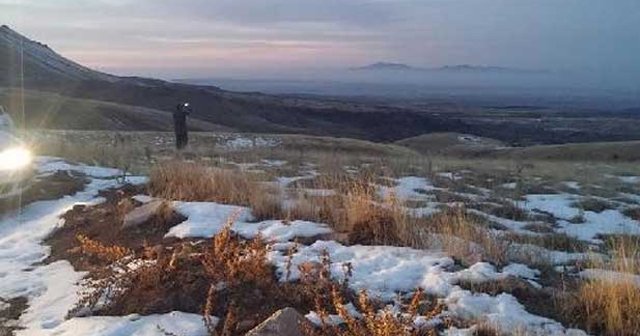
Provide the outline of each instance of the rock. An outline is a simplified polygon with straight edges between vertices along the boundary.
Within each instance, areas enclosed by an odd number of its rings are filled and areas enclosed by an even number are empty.
[[[237,324],[236,329],[237,330],[247,330],[253,326],[255,325],[256,321],[252,319],[245,319]]]
[[[308,323],[304,317],[293,308],[285,308],[276,312],[271,316],[246,334],[245,336],[303,336],[304,325]]]
[[[134,209],[125,215],[124,220],[122,225],[122,229],[125,229],[135,227],[145,222],[158,212],[163,203],[163,200],[154,200],[139,207]]]

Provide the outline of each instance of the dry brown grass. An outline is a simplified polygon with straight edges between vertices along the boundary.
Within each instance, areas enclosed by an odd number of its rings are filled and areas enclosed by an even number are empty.
[[[409,234],[412,219],[405,212],[400,201],[392,197],[381,199],[373,185],[373,174],[364,174],[355,177],[342,174],[323,176],[314,181],[312,186],[317,189],[329,189],[337,191],[337,195],[328,197],[308,197],[299,195],[293,201],[293,206],[287,209],[282,209],[281,204],[283,196],[280,191],[266,186],[245,173],[208,167],[195,163],[171,161],[156,166],[150,173],[149,191],[153,196],[188,201],[212,201],[220,203],[250,206],[257,220],[280,218],[292,220],[300,219],[327,223],[333,226],[337,231],[350,233],[353,241],[380,244],[405,245],[404,241],[413,235]]]
[[[400,313],[388,307],[379,310],[378,303],[370,299],[366,291],[361,291],[357,298],[357,308],[360,316],[353,316],[351,311],[346,307],[345,300],[340,291],[334,288],[330,295],[331,304],[329,306],[317,305],[314,310],[319,316],[321,323],[319,328],[305,331],[308,335],[317,336],[332,335],[343,336],[425,336],[438,335],[438,328],[442,325],[432,325],[420,328],[415,325],[414,321],[417,316],[423,316],[428,319],[437,317],[445,308],[434,300],[427,300],[422,289],[416,290],[410,301],[402,305]],[[333,311],[344,321],[343,325],[336,326],[329,323],[329,313]]]
[[[564,295],[561,305],[564,309],[565,317],[570,319],[590,333],[605,335],[636,335],[640,334],[640,288],[638,282],[630,275],[639,274],[640,268],[640,245],[628,246],[628,241],[621,240],[616,243],[616,247],[611,261],[604,263],[599,260],[593,262],[592,266],[599,268],[629,275],[612,274],[603,278],[585,280],[575,292]]]
[[[107,246],[98,241],[89,238],[83,235],[78,234],[76,238],[80,244],[78,248],[80,253],[82,253],[88,256],[94,257],[100,260],[112,263],[122,259],[126,256],[134,254],[132,253],[134,252],[127,248],[120,246]]]
[[[490,231],[481,223],[475,218],[468,215],[463,207],[455,207],[436,214],[429,219],[427,225],[429,231],[438,235],[432,236],[430,244],[441,247],[450,255],[460,260],[465,264],[469,265],[479,261],[489,261],[500,266],[507,263],[507,254],[510,244],[508,240],[503,239],[496,234]]]
[[[249,174],[237,171],[210,167],[197,163],[181,161],[168,161],[157,165],[151,170],[148,187],[149,193],[153,196],[174,200],[193,201],[208,201],[229,204],[248,206],[252,208],[253,214],[258,220],[282,217],[282,212],[279,191],[261,184],[255,177]]]
[[[273,271],[267,260],[267,246],[262,240],[260,236],[248,242],[237,239],[233,234],[231,230],[233,220],[229,220],[222,231],[213,238],[211,246],[206,250],[202,263],[205,270],[213,281],[223,281],[228,284],[233,285],[245,282],[251,282],[258,283],[273,277]]]
[[[207,167],[200,164],[182,161],[169,161],[156,166],[151,170],[148,188],[150,193],[154,196],[167,199],[189,201],[210,201],[228,204],[245,205],[249,203],[253,189],[252,181],[248,175],[234,171]]]
[[[574,252],[584,252],[588,251],[588,244],[575,238],[562,233],[546,233],[543,235],[525,235],[512,232],[503,234],[505,239],[515,243],[536,245],[551,250]]]
[[[169,247],[147,247],[138,254],[120,252],[129,250],[119,247],[105,247],[98,243],[85,244],[91,248],[83,249],[86,253],[99,253],[114,257],[113,265],[105,271],[92,272],[93,280],[88,283],[89,289],[82,294],[77,306],[69,312],[70,316],[93,314],[124,315],[132,313],[149,314],[177,310],[202,313],[205,309],[206,315],[226,316],[225,322],[214,329],[222,335],[235,335],[237,331],[233,317],[236,305],[253,312],[259,309],[264,309],[263,315],[270,314],[273,307],[261,301],[267,298],[261,295],[262,299],[253,297],[246,293],[274,293],[273,300],[280,300],[286,296],[279,294],[278,283],[273,267],[267,260],[268,246],[258,237],[249,241],[239,239],[231,231],[232,219],[230,219],[224,229],[212,239],[210,246],[205,247],[193,245],[187,242],[177,243]],[[207,289],[213,292],[206,298]]]

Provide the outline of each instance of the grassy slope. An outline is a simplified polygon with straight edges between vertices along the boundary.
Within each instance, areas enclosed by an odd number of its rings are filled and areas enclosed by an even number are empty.
[[[16,123],[20,124],[24,119],[28,128],[75,129],[110,130],[127,131],[141,128],[156,131],[169,131],[173,129],[171,113],[148,108],[84,99],[72,98],[56,94],[36,91],[26,91],[24,96],[25,102],[25,119],[19,115],[16,102],[22,98],[17,90],[0,90],[0,104],[9,107],[9,111],[13,116]],[[195,119],[190,119],[190,128],[197,131],[230,131],[234,129]]]
[[[439,154],[452,155],[454,156],[463,154],[468,155],[472,153],[481,153],[489,150],[493,150],[498,147],[505,146],[502,142],[492,139],[467,135],[459,133],[446,132],[444,133],[431,133],[405,139],[395,142],[395,144],[407,147],[420,153],[432,155]],[[474,140],[469,140],[470,137]]]
[[[456,133],[433,133],[405,139],[395,142],[395,144],[407,147],[423,154],[432,155],[440,155],[458,158],[537,160],[595,161],[610,161],[614,160],[625,161],[635,161],[640,160],[640,141],[608,142],[576,143],[557,145],[540,145],[524,147],[506,147],[499,141],[487,138],[482,138],[477,142],[466,142],[459,139],[462,134]]]
[[[640,160],[640,141],[626,141],[624,142],[608,142],[586,143],[555,145],[534,146],[519,148],[507,148],[490,153],[488,157],[522,159],[539,159],[579,161],[583,160],[588,161],[594,160],[601,161],[617,160],[624,161],[636,161]]]

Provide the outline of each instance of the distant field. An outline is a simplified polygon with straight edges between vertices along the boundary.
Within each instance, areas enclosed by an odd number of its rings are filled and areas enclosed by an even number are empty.
[[[545,145],[516,148],[509,148],[498,150],[488,155],[490,157],[522,159],[576,160],[619,161],[636,161],[640,160],[640,141],[627,141],[623,142],[603,142],[574,144],[554,145]]]
[[[640,141],[601,142],[583,143],[573,143],[558,145],[540,145],[521,147],[510,147],[497,140],[456,133],[432,133],[397,141],[395,144],[407,147],[426,155],[438,155],[459,158],[496,159],[525,160],[599,161],[640,161]]]

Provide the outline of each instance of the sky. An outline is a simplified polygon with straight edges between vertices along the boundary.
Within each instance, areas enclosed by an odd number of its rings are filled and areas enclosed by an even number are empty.
[[[164,78],[227,76],[243,73],[286,74],[315,69],[341,69],[382,61],[397,62],[426,67],[461,64],[488,65],[540,70],[630,74],[640,74],[640,0],[172,0],[0,0],[0,22],[33,39],[46,43],[61,54],[87,66],[118,74],[154,76]]]

